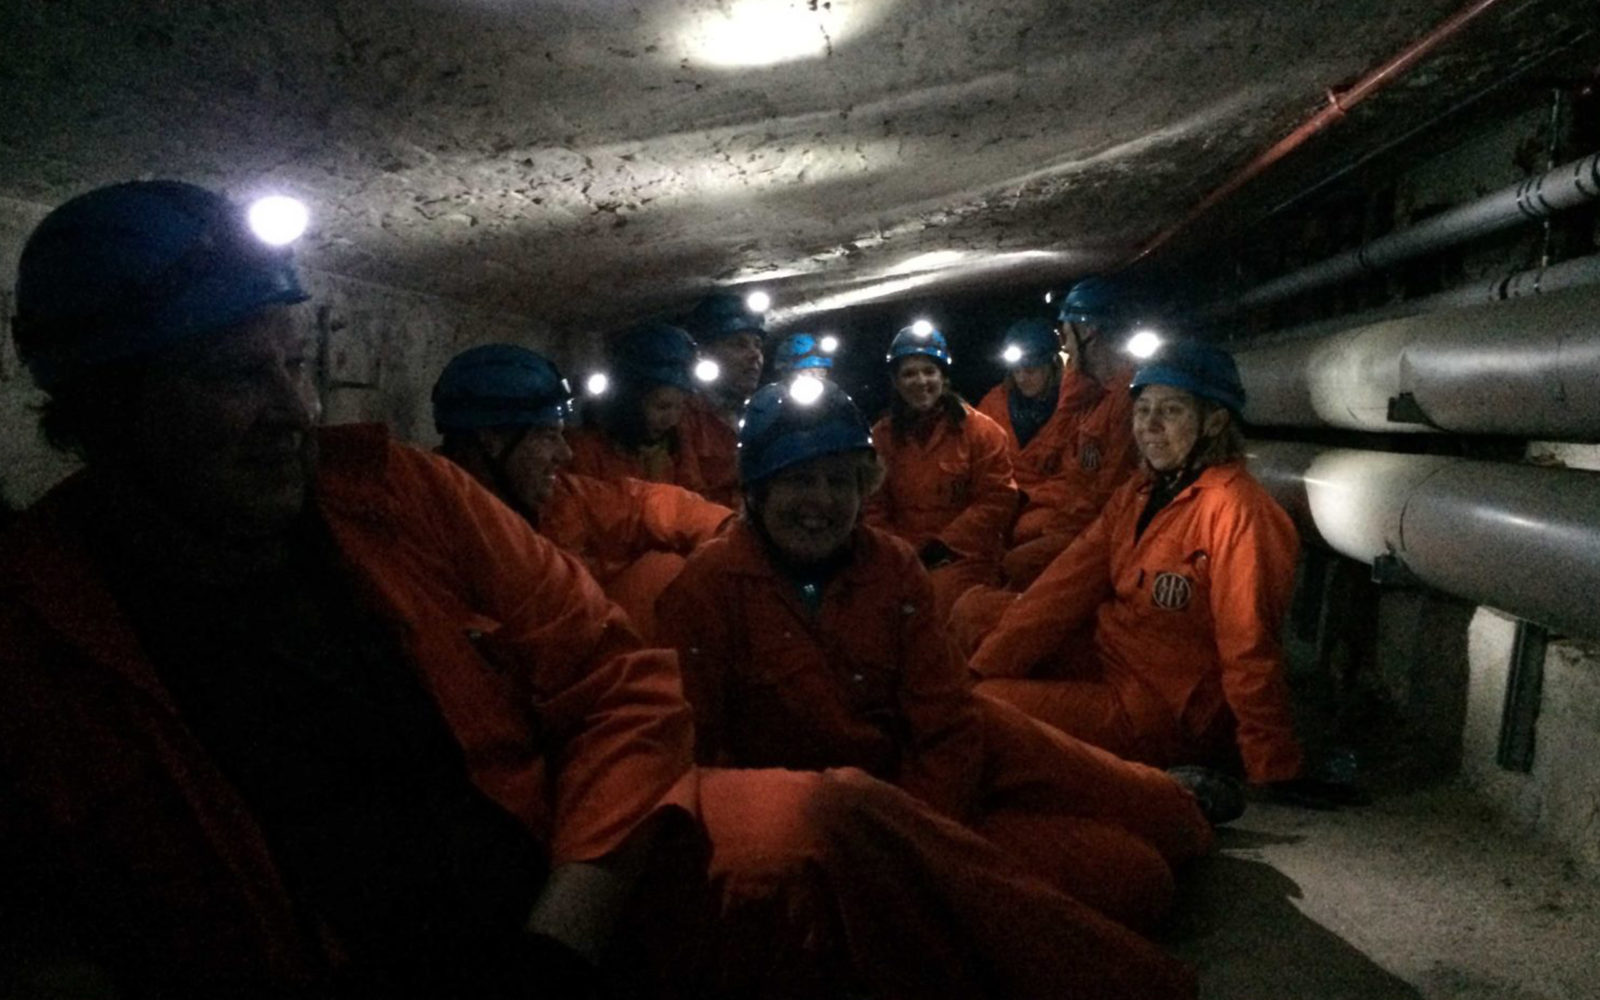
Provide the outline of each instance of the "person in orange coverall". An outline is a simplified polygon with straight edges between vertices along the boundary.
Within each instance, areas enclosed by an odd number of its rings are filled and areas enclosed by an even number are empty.
[[[1012,450],[1015,479],[1027,499],[1012,538],[1014,545],[1030,541],[1042,530],[1043,501],[1034,498],[1054,494],[1056,502],[1064,502],[1065,494],[1052,488],[1052,480],[1061,475],[1066,466],[1079,460],[1076,452],[1078,424],[1085,408],[1101,398],[1101,387],[1077,368],[1065,372],[1062,351],[1056,328],[1045,318],[1028,318],[1012,323],[1003,337],[1001,358],[1009,370],[1005,379],[985,394],[977,409],[1005,430]]]
[[[571,389],[556,367],[541,355],[513,344],[486,344],[466,350],[449,361],[431,391],[435,426],[444,438],[439,451],[465,469],[557,545],[580,558],[611,599],[620,605],[645,637],[655,634],[654,605],[660,593],[682,567],[685,554],[716,533],[734,512],[679,487],[633,479],[603,480],[575,475],[562,470],[572,457],[562,430],[571,410]]]
[[[717,293],[703,297],[683,319],[684,327],[694,339],[702,356],[716,364],[717,372],[688,402],[683,427],[684,444],[696,454],[704,485],[703,494],[715,502],[737,509],[740,499],[736,460],[736,428],[746,401],[759,385],[765,354],[765,321],[762,313],[749,308],[744,299],[730,293]]]
[[[910,543],[932,576],[937,613],[942,624],[956,598],[974,584],[999,584],[1007,536],[1018,509],[1020,494],[1014,478],[1007,435],[999,425],[964,402],[950,387],[948,373],[951,357],[946,340],[938,330],[918,325],[900,330],[893,339],[886,359],[893,389],[890,411],[873,429],[873,441],[887,473],[881,490],[870,499],[864,515],[867,523],[890,532]]]
[[[1010,702],[1033,716],[1122,756],[1159,765],[1199,764],[1242,771],[1252,783],[1269,784],[1300,778],[1304,758],[1293,728],[1279,632],[1291,591],[1299,542],[1289,517],[1245,471],[1238,422],[1245,395],[1231,356],[1203,342],[1182,341],[1169,344],[1133,376],[1133,431],[1147,474],[1119,489],[1100,517],[1013,602],[971,658],[979,690]]]
[[[1046,879],[1118,920],[1144,928],[1158,922],[1172,902],[1172,865],[1206,851],[1211,831],[1191,794],[1159,771],[1119,760],[971,692],[967,668],[935,617],[930,580],[906,542],[856,522],[859,506],[878,473],[866,424],[841,388],[805,377],[764,387],[752,400],[741,435],[741,471],[747,494],[745,519],[698,551],[660,602],[663,636],[680,650],[687,694],[696,714],[697,758],[706,765],[811,769],[857,767],[900,786],[945,816],[961,821]]]
[[[1132,399],[1125,390],[1133,373],[1129,360],[1118,348],[1111,334],[1119,319],[1119,301],[1104,278],[1090,277],[1074,285],[1064,296],[1058,315],[1070,362],[1061,392],[1073,400],[1073,436],[1058,472],[1029,489],[1029,502],[1019,516],[1013,537],[1016,544],[1003,561],[1008,586],[1015,591],[1027,586],[1098,514],[1116,488],[1133,476],[1139,464],[1130,427]]]
[[[646,649],[584,570],[455,465],[365,427],[319,429],[305,328],[289,307],[305,298],[286,251],[259,243],[227,199],[187,183],[151,181],[103,187],[60,206],[34,230],[21,254],[14,333],[19,354],[46,396],[40,428],[87,463],[0,535],[0,888],[11,927],[27,916],[36,971],[104,972],[126,997],[607,997],[833,997],[863,986],[882,998],[1048,996],[1047,980],[1072,993],[1075,968],[1104,942],[1078,927],[1073,905],[1003,871],[957,883],[949,874],[986,845],[927,817],[910,797],[857,773],[701,772],[691,766],[692,732],[672,653]],[[1033,964],[992,969],[981,950],[1020,899],[1044,926],[1016,947]],[[1151,977],[1129,973],[1074,996],[1193,996],[1192,984],[1140,993]]]
[[[626,329],[608,344],[609,384],[587,402],[584,424],[566,436],[572,452],[571,469],[575,474],[614,481],[628,478],[672,484],[707,496],[708,489],[699,449],[690,436],[699,433],[694,424],[684,422],[698,392],[693,370],[697,357],[694,343],[685,330],[654,320]]]

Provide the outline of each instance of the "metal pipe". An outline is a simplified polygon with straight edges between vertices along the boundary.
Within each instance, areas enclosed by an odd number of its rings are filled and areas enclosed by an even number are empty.
[[[1149,255],[1271,166],[1345,115],[1346,111],[1394,82],[1415,64],[1496,4],[1499,0],[1474,0],[1421,38],[1341,92],[1327,91],[1327,105],[1283,138],[1249,162],[1220,186],[1208,194],[1183,217],[1154,236],[1128,261],[1129,265]]]
[[[1514,225],[1544,218],[1600,197],[1600,153],[1594,153],[1457,207],[1351,250],[1259,285],[1223,307],[1234,310],[1264,305],[1386,267]]]
[[[1274,343],[1312,339],[1387,320],[1440,310],[1486,305],[1600,283],[1600,254],[1570,259],[1550,266],[1508,272],[1487,280],[1479,280],[1429,295],[1397,302],[1380,308],[1335,317],[1295,327],[1265,332],[1251,338],[1253,344]]]
[[[1373,323],[1314,340],[1287,342],[1238,352],[1237,359],[1247,394],[1246,420],[1260,426],[1331,427],[1369,431],[1498,434],[1557,440],[1600,441],[1600,286],[1586,286],[1480,308],[1446,310]]]
[[[1393,561],[1418,582],[1577,637],[1600,638],[1596,595],[1600,593],[1600,473],[1475,461],[1449,457],[1321,448],[1294,442],[1252,442],[1249,451],[1250,470],[1295,518],[1305,536],[1361,562]]]

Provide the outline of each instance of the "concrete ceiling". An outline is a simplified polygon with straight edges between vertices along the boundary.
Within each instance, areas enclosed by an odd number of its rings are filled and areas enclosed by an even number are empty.
[[[775,295],[782,319],[884,298],[1054,282],[1116,264],[1345,85],[1450,16],[1462,0],[659,0],[278,0],[268,3],[186,0],[12,0],[0,13],[0,196],[49,205],[96,184],[138,176],[178,176],[246,195],[274,189],[304,198],[316,217],[301,253],[311,266],[542,319],[570,335],[685,306],[711,285],[758,284]],[[1232,224],[1465,99],[1594,41],[1594,0],[1504,0],[1395,85],[1224,208]]]

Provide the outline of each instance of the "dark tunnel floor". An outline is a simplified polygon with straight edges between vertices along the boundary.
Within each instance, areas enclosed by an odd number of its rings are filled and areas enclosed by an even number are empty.
[[[1203,1000],[1590,1000],[1600,999],[1600,885],[1551,847],[1507,829],[1467,790],[1451,784],[1428,790],[1380,795],[1369,807],[1321,813],[1255,802],[1240,820],[1220,831],[1217,850],[1181,874],[1178,910],[1163,943],[1200,969]]]

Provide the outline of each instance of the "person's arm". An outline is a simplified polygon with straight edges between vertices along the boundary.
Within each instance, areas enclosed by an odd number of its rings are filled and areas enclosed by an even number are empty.
[[[581,564],[530,529],[524,520],[454,467],[438,459],[445,483],[434,483],[439,493],[427,507],[437,529],[440,552],[448,553],[455,591],[501,624],[482,644],[494,664],[506,671],[507,681],[526,692],[537,720],[555,805],[550,849],[554,872],[530,916],[529,925],[584,956],[598,956],[636,876],[656,823],[683,789],[691,764],[692,728],[672,653],[644,648],[621,612],[606,599]]]
[[[953,552],[968,556],[996,555],[1002,547],[1006,532],[1017,513],[1020,494],[1015,481],[1007,437],[1004,431],[990,419],[975,411],[970,411],[963,431],[970,443],[970,463],[967,475],[970,500],[967,506],[937,534],[937,540]]]
[[[638,509],[639,545],[654,549],[688,554],[700,544],[717,535],[736,514],[731,508],[709,501],[699,494],[675,486],[630,480],[626,481],[635,498]]]
[[[1072,633],[1089,620],[1101,603],[1114,597],[1110,565],[1110,544],[1108,519],[1103,515],[1058,556],[1008,609],[971,658],[971,670],[981,677],[1026,677],[1035,665],[1046,659]]]
[[[1289,517],[1259,490],[1242,494],[1243,505],[1217,510],[1209,550],[1211,561],[1211,606],[1224,695],[1237,721],[1236,738],[1249,780],[1255,783],[1268,783],[1298,777],[1302,766],[1302,751],[1295,737],[1279,636],[1291,592],[1299,542]]]

